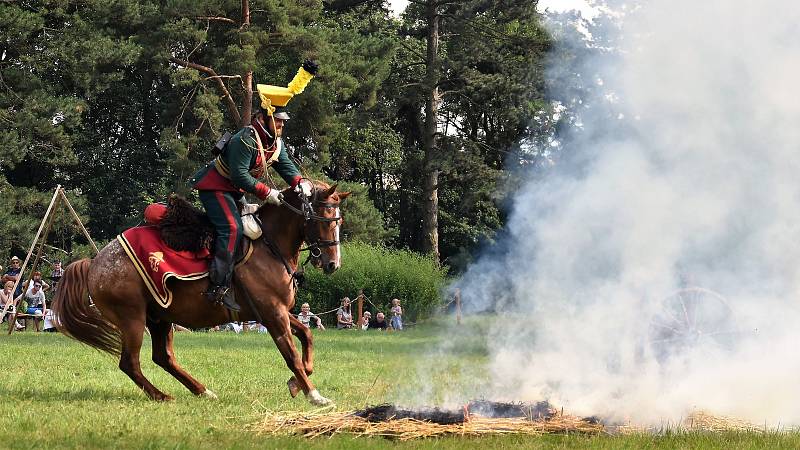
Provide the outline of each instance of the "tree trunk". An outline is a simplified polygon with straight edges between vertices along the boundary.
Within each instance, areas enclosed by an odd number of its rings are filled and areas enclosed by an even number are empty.
[[[428,0],[426,17],[428,25],[425,86],[427,91],[427,96],[425,109],[424,142],[423,185],[422,251],[433,255],[439,260],[438,231],[438,188],[439,170],[437,158],[437,142],[438,112],[441,101],[438,85],[440,72],[438,66],[439,24],[440,18],[435,0]]]
[[[246,126],[250,123],[252,115],[253,87],[253,70],[248,70],[243,78],[244,90],[244,94],[241,118],[239,126],[242,127]],[[242,0],[242,21],[241,30],[250,27],[251,19],[249,4],[249,0]]]

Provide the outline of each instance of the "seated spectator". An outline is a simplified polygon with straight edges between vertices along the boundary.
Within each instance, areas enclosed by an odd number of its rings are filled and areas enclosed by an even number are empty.
[[[341,301],[341,305],[337,312],[337,329],[350,329],[353,327],[353,323],[349,297],[344,297]]]
[[[35,284],[37,282],[41,284],[43,292],[48,292],[51,286],[44,282],[42,278],[42,273],[38,271],[33,273],[32,279]],[[28,286],[30,280],[26,280],[23,284],[23,287],[26,291],[26,293],[31,291],[32,287]]]
[[[403,330],[402,315],[402,309],[400,305],[400,300],[396,298],[392,300],[392,307],[390,311],[392,312],[391,325],[392,329],[397,330]]]
[[[21,260],[16,256],[12,256],[10,261],[9,266],[4,273],[2,279],[3,282],[10,281],[16,282],[19,279],[21,270]],[[20,283],[14,293],[15,297],[21,295],[22,291],[22,284]]]
[[[388,323],[385,319],[384,313],[378,312],[375,319],[369,323],[369,329],[377,329],[386,330],[388,327]]]
[[[11,304],[13,307],[13,296],[11,292],[13,288],[14,282],[12,281],[6,281],[3,285],[3,289],[0,293],[0,309],[4,309],[7,304]]]
[[[322,324],[321,319],[310,311],[310,305],[307,303],[303,303],[301,306],[301,312],[297,316],[298,320],[307,328],[310,328],[310,323],[312,319],[314,320],[316,325],[318,329],[324,330],[325,329]]]
[[[14,285],[14,281],[6,281],[3,285],[3,289],[0,293],[0,315],[8,304],[8,308],[6,311],[6,315],[2,318],[2,322],[10,321],[15,312],[14,302],[18,302],[17,308],[25,308],[26,303],[22,299],[20,295],[15,299],[12,294],[12,290]],[[15,324],[15,329],[19,330],[26,328],[18,319]]]
[[[232,331],[238,334],[242,332],[243,328],[239,323],[235,322],[231,322],[218,326],[218,331]]]
[[[361,329],[363,330],[367,330],[369,326],[369,323],[371,319],[371,312],[367,311],[363,312],[363,317],[361,323]]]
[[[8,305],[8,310],[6,311],[6,315],[2,318],[2,322],[7,321],[14,313],[14,299],[12,293],[14,282],[12,281],[6,281],[3,286],[3,290],[0,293],[0,315],[6,309],[6,305]],[[17,322],[17,330],[22,326]]]
[[[34,282],[31,290],[27,291],[25,295],[25,300],[28,306],[26,312],[31,315],[42,316],[46,305],[45,295],[40,282]]]

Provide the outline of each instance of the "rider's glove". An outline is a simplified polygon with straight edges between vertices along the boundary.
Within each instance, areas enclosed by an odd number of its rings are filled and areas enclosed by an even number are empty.
[[[294,189],[296,193],[300,194],[301,192],[307,199],[311,196],[313,188],[313,184],[309,180],[303,179],[296,185]]]
[[[276,189],[270,189],[265,199],[265,203],[273,205],[280,205],[282,200],[282,195],[280,191]]]

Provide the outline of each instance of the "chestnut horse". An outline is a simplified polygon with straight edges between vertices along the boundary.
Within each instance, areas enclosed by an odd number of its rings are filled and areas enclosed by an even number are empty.
[[[201,294],[207,287],[207,279],[177,282],[172,285],[173,301],[166,309],[156,303],[120,244],[114,239],[95,258],[76,261],[65,268],[53,306],[60,331],[88,345],[120,357],[119,368],[153,400],[169,400],[173,398],[152,385],[141,372],[139,358],[145,327],[149,330],[152,340],[152,359],[196,395],[216,398],[215,394],[187,373],[176,361],[173,350],[173,324],[194,328],[210,327],[232,321],[229,311],[206,300]],[[234,274],[234,286],[237,302],[243,307],[238,316],[241,321],[257,320],[267,328],[293,375],[287,383],[293,398],[301,390],[313,405],[327,405],[331,401],[319,394],[308,378],[313,369],[313,344],[310,330],[304,326],[290,313],[295,301],[294,274],[298,267],[302,242],[308,242],[310,263],[330,274],[340,266],[339,229],[341,221],[339,204],[349,193],[336,192],[336,188],[316,181],[310,200],[290,190],[283,191],[284,200],[282,206],[262,205],[256,214],[260,221],[263,237],[252,242],[253,252],[248,261],[236,267]],[[303,347],[302,359],[298,354],[292,336],[294,332]],[[93,302],[92,307],[86,296],[87,292]]]

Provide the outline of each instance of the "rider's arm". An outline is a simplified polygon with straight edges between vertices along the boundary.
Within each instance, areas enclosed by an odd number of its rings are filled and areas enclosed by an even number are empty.
[[[263,200],[269,192],[270,188],[255,178],[249,173],[250,165],[253,155],[253,149],[257,149],[257,144],[250,131],[246,130],[237,136],[234,136],[228,144],[225,152],[226,160],[229,170],[231,183],[236,187],[257,196]]]
[[[281,148],[277,161],[273,165],[274,168],[283,179],[288,184],[293,188],[301,181],[302,177],[300,172],[289,155],[289,150],[281,138],[280,142]]]

